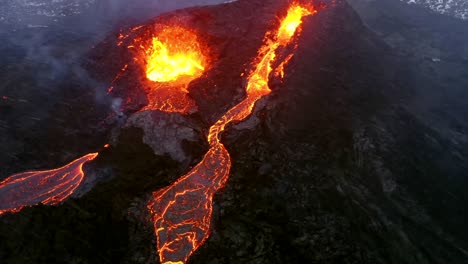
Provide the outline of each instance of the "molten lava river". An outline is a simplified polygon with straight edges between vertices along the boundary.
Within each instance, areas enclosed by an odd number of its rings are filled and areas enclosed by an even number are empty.
[[[205,155],[202,161],[189,172],[171,185],[153,193],[153,199],[149,202],[148,207],[152,214],[157,238],[157,246],[161,262],[167,264],[186,263],[190,255],[202,245],[209,235],[210,225],[212,214],[212,202],[214,194],[227,183],[231,165],[230,155],[219,138],[228,123],[243,120],[251,114],[255,104],[259,99],[271,92],[267,82],[272,71],[272,64],[277,56],[278,47],[289,45],[301,23],[304,16],[316,14],[316,9],[294,5],[289,8],[287,15],[282,21],[276,33],[268,32],[266,36],[275,36],[271,39],[266,38],[265,43],[258,52],[257,65],[248,77],[245,99],[226,112],[209,130],[208,139],[210,149]],[[282,77],[284,64],[290,59],[292,55],[285,58],[277,69]]]
[[[191,254],[199,248],[209,236],[212,214],[213,198],[216,192],[226,185],[230,171],[231,165],[230,155],[220,139],[221,134],[229,122],[245,120],[251,113],[257,101],[271,92],[268,83],[271,72],[280,77],[284,76],[284,66],[294,54],[284,54],[286,49],[279,48],[291,45],[304,17],[318,13],[315,8],[292,4],[289,8],[287,14],[281,21],[277,30],[267,33],[263,45],[254,61],[255,67],[249,71],[246,88],[246,96],[242,101],[230,109],[210,127],[207,139],[210,147],[200,163],[185,175],[169,186],[153,193],[152,197],[147,206],[151,213],[157,239],[157,248],[161,263],[170,264],[179,264],[186,263]],[[190,113],[197,106],[188,95],[187,88],[189,83],[202,75],[209,62],[194,32],[178,26],[160,26],[157,34],[150,38],[135,38],[125,45],[130,49],[135,51],[134,61],[141,66],[148,83],[147,95],[149,104],[140,111],[151,110],[158,110],[166,112]],[[90,153],[56,170],[19,173],[9,177],[0,184],[0,214],[8,212],[17,212],[24,207],[39,204],[56,205],[68,198],[84,179],[83,164],[96,158],[99,153]],[[123,45],[128,37],[121,35],[119,45]],[[142,27],[137,27],[131,31],[138,31]],[[273,63],[278,66],[273,69]],[[122,71],[127,69],[127,64]]]
[[[56,205],[62,202],[72,194],[78,187],[84,178],[84,173],[82,169],[83,164],[96,158],[99,153],[91,153],[73,161],[67,165],[58,169],[42,171],[34,171],[21,173],[10,176],[0,184],[0,215],[7,212],[18,212],[26,206],[32,206],[41,203],[47,205]]]

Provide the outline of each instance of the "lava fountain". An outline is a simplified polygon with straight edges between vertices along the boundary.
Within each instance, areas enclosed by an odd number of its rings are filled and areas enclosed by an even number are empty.
[[[90,153],[58,169],[42,171],[32,171],[16,174],[9,177],[0,183],[0,215],[9,212],[15,213],[28,206],[33,206],[41,203],[45,205],[55,205],[59,204],[69,197],[78,187],[84,179],[84,173],[82,168],[85,163],[94,160],[98,155],[98,153]]]
[[[132,29],[132,32],[141,33],[138,37],[133,38],[127,48],[133,51],[134,55],[133,59],[140,67],[147,81],[145,84],[148,103],[149,104],[139,111],[153,110],[157,110],[165,112],[175,112],[185,114],[196,111],[196,104],[188,95],[188,86],[191,81],[200,77],[204,72],[208,62],[206,54],[208,49],[202,46],[198,39],[197,34],[192,30],[178,25],[156,24],[149,29],[139,26]],[[128,36],[121,35],[119,45],[122,45],[124,41]],[[142,33],[138,31],[147,31]]]
[[[268,83],[270,74],[273,70],[272,65],[277,56],[278,48],[290,44],[304,16],[316,14],[316,9],[293,4],[289,9],[287,15],[282,21],[278,30],[266,34],[265,42],[258,52],[258,56],[255,61],[257,64],[248,76],[245,99],[226,112],[215,124],[210,127],[208,138],[210,148],[201,162],[185,175],[169,186],[155,192],[147,207],[152,214],[157,241],[157,246],[161,263],[170,264],[181,264],[186,263],[191,254],[195,251],[205,242],[209,235],[210,226],[212,215],[212,201],[215,193],[226,184],[230,172],[231,164],[230,155],[220,139],[220,134],[224,131],[227,124],[233,121],[242,121],[252,113],[255,103],[261,98],[271,92]],[[273,72],[282,77],[284,65],[292,56],[292,54],[283,59]]]
[[[161,31],[157,36],[152,38],[152,46],[147,52],[149,56],[147,63],[146,75],[149,80],[156,82],[163,82],[176,81],[184,76],[188,78],[187,82],[200,77],[204,70],[204,59],[195,34],[181,27],[176,26],[174,27],[168,27]]]

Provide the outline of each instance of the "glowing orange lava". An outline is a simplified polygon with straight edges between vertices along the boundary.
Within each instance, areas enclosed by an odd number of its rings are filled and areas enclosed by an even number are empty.
[[[56,205],[62,202],[70,196],[78,187],[84,178],[84,173],[82,168],[85,163],[95,159],[99,153],[90,153],[69,163],[63,167],[57,169],[45,171],[33,171],[16,174],[9,177],[0,183],[0,215],[9,212],[18,212],[25,207],[29,206],[33,206],[41,203],[45,205]]]
[[[168,27],[161,31],[157,36],[152,38],[152,46],[147,52],[149,55],[147,62],[146,74],[148,79],[155,82],[167,82],[176,81],[181,78],[186,78],[190,81],[201,76],[205,68],[205,59],[195,34],[181,27],[176,26],[172,27]]]
[[[187,89],[190,82],[200,77],[204,72],[208,63],[206,47],[202,47],[197,35],[194,31],[177,25],[165,25],[157,24],[150,28],[151,35],[145,34],[135,38],[128,48],[135,51],[134,61],[141,67],[147,81],[145,83],[148,105],[140,111],[151,110],[159,110],[165,112],[176,112],[184,114],[194,112],[197,108],[195,103],[188,95]],[[124,40],[129,36],[120,35],[118,45],[122,45]],[[132,29],[132,32],[140,31],[142,26]]]
[[[161,262],[167,264],[181,264],[186,263],[191,254],[201,246],[208,237],[209,233],[212,214],[212,202],[214,194],[227,183],[231,165],[231,160],[228,152],[220,140],[220,135],[224,130],[226,125],[232,121],[242,121],[250,115],[256,102],[264,96],[270,93],[270,89],[268,85],[269,76],[272,71],[272,64],[275,60],[278,48],[289,44],[297,29],[301,25],[303,16],[316,14],[316,10],[312,8],[306,8],[294,4],[289,8],[287,16],[283,20],[276,34],[266,36],[275,36],[274,39],[266,39],[265,43],[259,52],[256,66],[249,76],[246,90],[247,94],[245,99],[232,108],[209,129],[208,140],[210,148],[200,163],[189,172],[171,185],[153,193],[153,197],[148,206],[153,217],[155,232],[157,236],[157,247]],[[276,70],[278,75],[282,77],[284,65],[293,55],[289,55],[280,64]]]

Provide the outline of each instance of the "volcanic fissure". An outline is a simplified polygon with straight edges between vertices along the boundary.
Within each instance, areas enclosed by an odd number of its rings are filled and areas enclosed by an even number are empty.
[[[220,139],[220,135],[224,130],[227,124],[233,121],[242,121],[252,113],[255,103],[261,98],[271,92],[268,83],[270,74],[273,70],[272,64],[277,56],[278,47],[289,45],[304,17],[318,12],[313,8],[308,8],[293,4],[289,9],[287,15],[282,21],[275,35],[268,31],[265,43],[260,49],[255,60],[257,64],[249,76],[246,91],[246,98],[226,112],[209,130],[208,141],[210,148],[201,162],[185,175],[171,185],[153,193],[153,199],[149,202],[148,207],[153,217],[155,231],[157,236],[157,246],[161,262],[167,264],[186,263],[191,254],[205,242],[209,235],[210,226],[212,215],[212,202],[214,194],[226,184],[231,166],[230,156]],[[284,65],[292,56],[287,56],[277,69],[280,75],[284,75],[283,71]],[[268,36],[274,36],[271,40]]]
[[[286,15],[280,22],[277,29],[266,33],[263,44],[259,50],[252,69],[246,70],[247,76],[246,94],[243,100],[231,108],[210,127],[207,137],[209,149],[200,163],[169,186],[154,192],[147,206],[151,214],[157,240],[157,248],[161,263],[170,264],[179,264],[186,263],[193,252],[197,250],[209,237],[213,207],[213,197],[227,182],[231,167],[230,155],[221,141],[220,137],[228,124],[234,121],[242,121],[251,115],[257,101],[270,93],[269,80],[271,73],[277,78],[284,78],[284,67],[290,60],[297,45],[293,42],[304,17],[317,14],[317,8],[310,6],[303,6],[295,3],[290,5]],[[196,109],[196,104],[189,96],[187,90],[189,83],[203,75],[209,64],[206,48],[198,40],[196,32],[180,26],[159,25],[151,39],[136,37],[129,44],[125,41],[129,36],[120,35],[118,45],[124,45],[134,53],[133,61],[140,66],[145,75],[149,87],[146,92],[148,103],[141,111],[156,110],[169,113],[189,114]],[[60,168],[46,171],[32,171],[12,175],[0,183],[0,214],[19,212],[22,208],[39,204],[56,205],[64,201],[77,189],[84,179],[83,165],[97,157],[99,153],[90,153]],[[122,69],[113,82],[121,76],[128,68],[128,63]],[[141,27],[134,27],[131,32],[139,31]],[[282,49],[291,45],[292,49]]]

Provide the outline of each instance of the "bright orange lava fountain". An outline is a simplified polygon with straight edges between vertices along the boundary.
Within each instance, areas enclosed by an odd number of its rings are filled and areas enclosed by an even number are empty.
[[[0,184],[0,215],[9,212],[18,212],[25,207],[29,206],[33,206],[41,203],[45,205],[56,205],[62,202],[70,196],[78,187],[84,178],[84,173],[82,169],[84,163],[95,159],[99,153],[90,153],[69,163],[63,167],[57,169],[45,171],[33,171],[16,174],[9,177]]]
[[[175,26],[176,27],[169,27],[160,32],[157,37],[153,37],[152,42],[152,46],[148,53],[150,53],[147,63],[146,75],[149,80],[156,82],[165,82],[176,81],[182,77],[187,77],[190,81],[201,76],[205,68],[203,65],[205,60],[195,34],[183,28]]]
[[[272,63],[275,59],[278,47],[288,45],[291,41],[304,16],[316,14],[316,9],[302,7],[298,5],[292,5],[289,9],[287,16],[283,20],[273,39],[268,39],[259,52],[258,63],[248,78],[248,82],[246,90],[247,94],[246,98],[223,115],[209,130],[208,139],[210,148],[201,162],[188,173],[169,186],[153,193],[153,199],[149,202],[148,207],[153,217],[155,232],[157,236],[157,246],[161,262],[167,264],[181,264],[186,263],[191,254],[200,247],[209,236],[210,223],[212,215],[212,202],[214,194],[227,183],[231,165],[229,153],[221,142],[219,136],[224,130],[226,125],[232,121],[241,121],[250,115],[256,102],[261,98],[271,92],[268,84],[269,76],[272,71]],[[278,71],[282,71],[284,64],[292,57],[290,56],[281,62]]]
[[[186,114],[197,109],[195,103],[188,95],[188,84],[193,80],[200,77],[203,73],[207,65],[207,59],[198,40],[197,36],[193,31],[179,26],[157,25],[157,34],[152,37],[150,42],[147,39],[135,38],[133,45],[128,46],[128,48],[138,50],[135,60],[144,68],[146,77],[149,81],[147,92],[148,105],[140,111],[151,110],[158,110],[166,112],[177,112]]]

